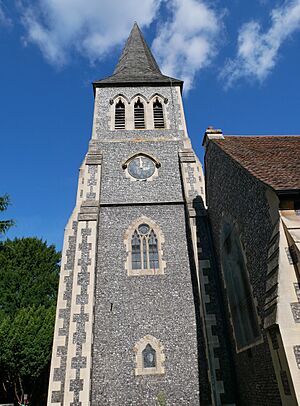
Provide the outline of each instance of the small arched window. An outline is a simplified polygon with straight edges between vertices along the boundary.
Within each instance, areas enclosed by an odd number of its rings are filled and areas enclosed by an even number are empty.
[[[159,268],[158,241],[157,237],[153,229],[151,229],[149,225],[145,223],[139,225],[132,235],[131,249],[131,253],[132,269],[134,270],[153,271],[154,274]]]
[[[144,106],[142,102],[141,103],[140,99],[139,97],[137,101],[134,105],[134,123],[135,129],[145,129],[145,121]]]
[[[124,103],[120,100],[119,100],[115,107],[115,129],[125,129],[125,107]]]
[[[159,101],[157,97],[153,104],[153,112],[154,124],[154,128],[163,128],[165,127],[164,120],[163,108],[161,103]]]
[[[165,359],[164,352],[163,353],[164,348],[158,339],[150,335],[146,335],[136,343],[133,349],[136,355],[136,362],[135,375],[160,375],[165,373],[164,363]]]

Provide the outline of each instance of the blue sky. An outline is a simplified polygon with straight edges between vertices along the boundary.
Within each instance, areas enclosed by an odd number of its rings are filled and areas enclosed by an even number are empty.
[[[0,66],[1,88],[0,96],[1,114],[0,126],[1,150],[0,194],[9,193],[12,204],[4,216],[16,219],[16,226],[7,233],[7,237],[38,236],[62,249],[63,230],[75,202],[79,166],[86,152],[91,132],[93,105],[93,94],[91,82],[111,74],[134,21],[138,22],[164,73],[185,79],[184,103],[188,129],[195,151],[203,160],[202,139],[205,129],[210,125],[223,130],[224,134],[250,135],[257,134],[299,134],[300,81],[299,76],[300,54],[300,0],[288,1],[254,0],[250,2],[239,0],[224,1],[176,0],[125,0],[59,0],[0,0],[0,43],[1,61]]]

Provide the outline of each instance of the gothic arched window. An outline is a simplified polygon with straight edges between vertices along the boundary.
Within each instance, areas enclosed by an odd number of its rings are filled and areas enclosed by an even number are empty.
[[[115,106],[115,129],[125,129],[125,106],[121,99],[119,100],[117,104]]]
[[[153,104],[153,112],[154,124],[154,128],[163,128],[165,127],[164,120],[163,107],[157,97]]]
[[[124,241],[127,248],[126,268],[129,276],[146,275],[159,275],[164,273],[165,262],[162,258],[162,244],[164,241],[160,228],[151,220],[145,217],[143,217],[132,224],[126,232]]]
[[[131,250],[132,270],[146,270],[156,272],[159,268],[158,240],[156,235],[153,229],[151,229],[149,225],[145,223],[139,225],[132,235]]]
[[[134,125],[135,129],[145,129],[145,121],[144,106],[139,97],[138,99],[134,105]]]
[[[165,358],[163,350],[164,349],[159,340],[151,335],[147,335],[140,339],[135,345],[133,349],[136,355],[136,362],[135,375],[151,375],[164,374],[165,372],[164,364]]]

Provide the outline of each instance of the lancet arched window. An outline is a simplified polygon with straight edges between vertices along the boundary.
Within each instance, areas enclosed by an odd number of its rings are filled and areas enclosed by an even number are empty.
[[[164,120],[163,107],[157,97],[153,104],[153,114],[154,124],[154,128],[164,128],[165,126]]]
[[[115,129],[125,129],[125,106],[121,99],[116,103],[115,108]]]
[[[139,97],[138,99],[134,105],[134,125],[135,129],[145,129],[145,119],[144,106]]]
[[[158,238],[153,229],[146,223],[141,223],[135,230],[132,236],[131,248],[132,269],[135,270],[153,271],[154,274],[159,268]]]

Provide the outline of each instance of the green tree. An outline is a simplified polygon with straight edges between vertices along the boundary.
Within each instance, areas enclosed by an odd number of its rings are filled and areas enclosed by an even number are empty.
[[[31,404],[42,405],[46,404],[46,400],[42,401],[42,397],[46,394],[51,353],[58,283],[60,254],[56,251],[54,246],[47,246],[46,242],[35,238],[24,238],[0,242],[0,376],[2,391],[0,395],[0,401],[20,401],[24,393],[29,394],[32,400]]]
[[[6,231],[15,224],[13,220],[9,219],[11,220],[0,220],[0,235],[3,234],[5,234]],[[3,196],[0,196],[0,212],[1,212],[5,211],[10,203],[9,198],[9,197],[7,194]]]

